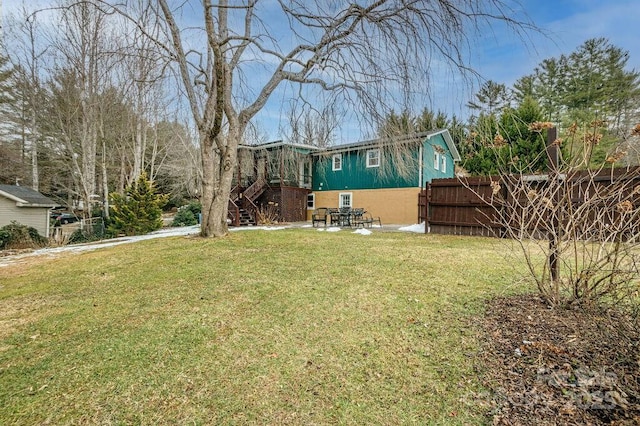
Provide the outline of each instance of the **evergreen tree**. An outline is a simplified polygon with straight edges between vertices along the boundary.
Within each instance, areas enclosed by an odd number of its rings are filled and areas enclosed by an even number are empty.
[[[628,149],[619,147],[625,143],[631,127],[637,122],[638,112],[637,105],[640,98],[640,73],[635,70],[626,69],[629,57],[627,52],[613,45],[605,38],[597,38],[586,41],[569,55],[546,59],[536,68],[533,74],[523,77],[514,84],[513,91],[518,102],[522,103],[528,93],[540,104],[544,119],[560,126],[561,130],[575,126],[583,136],[574,138],[575,144],[571,149],[573,155],[583,152],[588,148],[590,166],[600,166],[613,151]],[[607,127],[598,143],[588,147],[577,146],[587,138],[594,123],[606,123]],[[560,135],[566,138],[567,134]]]
[[[167,196],[156,194],[155,190],[152,183],[147,177],[144,172],[135,182],[128,186],[124,194],[111,193],[111,221],[108,228],[110,233],[116,235],[120,234],[131,235],[142,235],[161,228],[162,224],[161,213],[162,215],[162,207],[167,201]]]
[[[540,122],[543,117],[542,111],[536,102],[530,97],[525,97],[522,103],[515,109],[509,107],[504,109],[501,115],[497,118],[492,115],[481,115],[475,123],[474,130],[471,134],[475,141],[476,150],[469,153],[464,160],[463,166],[470,173],[474,175],[491,175],[508,172],[513,173],[533,173],[545,171],[547,167],[547,160],[545,148],[546,141],[540,130],[532,127],[532,123]]]
[[[525,97],[529,96],[534,97],[534,91],[535,77],[532,75],[527,75],[522,77],[515,82],[513,86],[512,92],[514,101],[519,104],[523,101]]]
[[[502,164],[502,169],[520,173],[531,173],[547,171],[546,140],[541,134],[540,129],[532,129],[531,124],[543,121],[543,115],[539,106],[531,97],[526,97],[522,103],[515,109],[506,109],[500,118],[500,129],[509,149],[508,155],[504,155],[503,161],[509,161]]]
[[[482,112],[476,117],[471,117],[469,124],[470,131],[467,141],[462,165],[465,170],[473,175],[489,175],[498,173],[498,161],[497,152],[501,146],[496,146],[494,138],[498,133],[498,121],[495,114],[487,114]]]
[[[563,112],[567,110],[567,104],[566,100],[567,92],[567,82],[570,77],[569,73],[570,69],[570,65],[568,59],[565,55],[561,55],[559,59],[552,58],[543,60],[539,67],[534,70],[534,90],[533,95],[542,109],[545,119],[556,122],[560,121]]]
[[[401,136],[411,134],[416,132],[416,121],[415,117],[411,115],[411,113],[406,110],[399,114],[396,114],[395,111],[391,111],[389,115],[385,118],[384,122],[379,125],[377,133],[382,138],[389,138],[397,136]]]
[[[454,115],[449,119],[446,113],[439,111],[435,112],[427,108],[423,108],[420,114],[414,116],[408,111],[398,114],[392,111],[378,128],[377,134],[380,138],[398,136],[403,136],[411,134],[431,131],[445,129],[449,130],[451,137],[462,156],[471,148],[467,134],[467,128],[466,124]]]
[[[531,95],[539,104],[546,120],[560,123],[564,118],[572,122],[577,120],[587,123],[594,120],[607,120],[618,126],[625,121],[625,115],[634,112],[635,103],[640,95],[640,74],[635,70],[627,70],[628,52],[613,45],[604,37],[585,41],[576,51],[567,56],[562,54],[559,58],[550,58],[542,61],[532,75],[524,76],[515,83],[513,89],[517,102],[523,102],[525,95]]]
[[[479,111],[490,115],[498,112],[502,108],[509,104],[509,96],[505,85],[489,80],[484,83],[480,89],[475,95],[475,101],[470,101],[467,105],[470,109]]]
[[[444,112],[440,111],[435,112],[425,107],[419,115],[414,115],[408,111],[397,114],[393,111],[389,114],[379,126],[377,132],[378,136],[382,138],[387,137],[401,136],[441,129],[449,129],[452,124],[452,120],[450,120]]]

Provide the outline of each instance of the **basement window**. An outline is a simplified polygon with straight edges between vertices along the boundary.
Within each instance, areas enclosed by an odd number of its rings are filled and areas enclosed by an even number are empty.
[[[315,194],[313,193],[311,193],[307,195],[307,209],[310,210],[315,210]]]
[[[350,193],[339,193],[339,208],[352,207],[352,193],[348,192]]]

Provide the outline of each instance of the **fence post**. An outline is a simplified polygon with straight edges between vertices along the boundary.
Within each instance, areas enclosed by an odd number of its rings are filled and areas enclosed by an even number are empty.
[[[557,205],[560,200],[560,194],[558,189],[555,189],[554,196],[551,223],[551,229],[549,233],[549,265],[552,282],[557,284],[559,277],[558,253],[559,235],[559,220],[557,212],[559,211]],[[559,155],[558,144],[556,143],[557,137],[557,130],[555,126],[547,130],[547,137],[546,152],[549,163],[549,185],[559,185]]]
[[[427,181],[425,188],[425,201],[424,216],[425,230],[425,234],[429,233],[429,205],[431,197],[431,183]]]

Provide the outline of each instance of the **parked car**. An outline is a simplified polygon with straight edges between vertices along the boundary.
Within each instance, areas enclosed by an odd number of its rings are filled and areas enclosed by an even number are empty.
[[[64,212],[52,212],[50,217],[54,221],[55,225],[62,225],[76,222],[80,219],[72,213]]]

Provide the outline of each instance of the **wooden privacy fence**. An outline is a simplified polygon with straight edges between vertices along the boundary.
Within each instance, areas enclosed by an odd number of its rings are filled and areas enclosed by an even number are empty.
[[[425,223],[425,232],[456,235],[505,236],[504,217],[511,215],[519,216],[519,211],[512,206],[517,205],[520,210],[526,209],[528,204],[541,201],[528,198],[531,190],[543,190],[551,175],[531,175],[529,176],[504,177],[498,176],[466,178],[436,179],[426,185],[419,198],[420,213],[418,218]],[[570,175],[560,175],[562,192],[569,197],[567,202],[575,212],[590,199],[592,207],[587,214],[595,220],[612,223],[616,221],[618,215],[616,211],[618,204],[625,200],[631,203],[636,215],[640,206],[640,167],[629,168],[607,169],[599,172],[589,171],[577,171]],[[611,212],[606,215],[593,214],[595,208]],[[537,231],[546,232],[543,228],[527,230],[533,234]],[[504,220],[496,220],[502,214]],[[506,209],[510,209],[509,213],[504,215]],[[598,203],[591,202],[597,197]],[[591,218],[587,217],[580,220],[587,220]]]
[[[494,208],[482,199],[490,200],[492,195],[491,178],[495,181],[499,177],[483,177],[481,178],[469,178],[462,181],[458,178],[442,179],[435,179],[427,185],[423,195],[424,202],[422,206],[424,210],[421,218],[425,223],[425,232],[460,235],[495,235],[500,233],[500,226],[493,223],[494,213]]]

